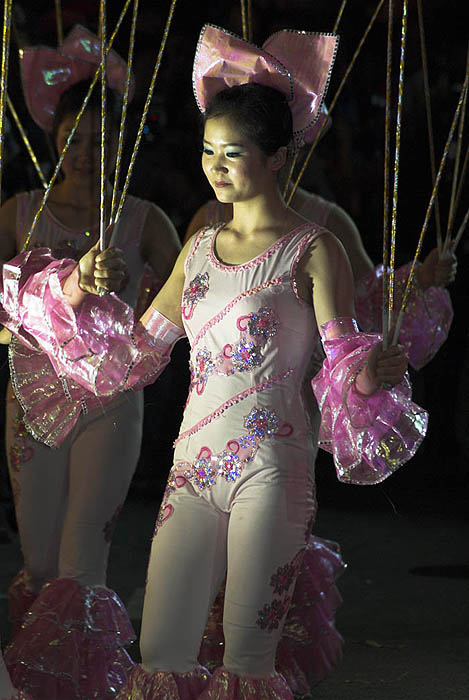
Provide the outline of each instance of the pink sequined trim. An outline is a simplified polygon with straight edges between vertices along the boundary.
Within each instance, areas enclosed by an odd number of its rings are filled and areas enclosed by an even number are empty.
[[[190,249],[186,258],[185,263],[184,269],[186,276],[188,273],[188,267],[195,253],[199,246],[203,236],[211,227],[209,226],[204,226],[199,232],[194,235],[192,245]]]
[[[154,700],[158,699],[165,700],[192,700],[201,697],[201,694],[206,687],[210,678],[210,674],[204,667],[199,667],[190,672],[182,673],[159,671],[148,673],[139,663],[132,671],[127,681],[116,696],[116,700]]]
[[[251,260],[240,264],[227,264],[223,263],[216,257],[215,250],[215,244],[217,235],[226,224],[224,223],[216,228],[212,234],[210,244],[207,251],[207,257],[214,267],[227,271],[247,270],[257,265],[262,263],[273,255],[280,248],[288,243],[300,231],[305,228],[311,228],[311,223],[302,224],[282,236],[263,252]]]
[[[232,406],[238,403],[251,395],[262,391],[266,389],[289,376],[293,371],[290,367],[288,370],[242,392],[236,395],[224,403],[211,413],[199,421],[192,427],[179,435],[174,442],[174,446],[184,439],[194,434],[207,425],[213,420],[217,418]]]
[[[293,700],[293,696],[285,680],[281,675],[276,673],[269,677],[263,678],[256,678],[248,676],[238,676],[232,673],[222,666],[216,670],[207,688],[198,698],[198,700]]]
[[[246,297],[260,292],[271,287],[280,285],[282,282],[282,277],[276,277],[251,289],[247,290],[236,297],[202,327],[198,334],[196,335],[192,344],[192,348],[195,348],[198,342],[202,339],[209,329],[221,321],[226,314],[238,303]]]

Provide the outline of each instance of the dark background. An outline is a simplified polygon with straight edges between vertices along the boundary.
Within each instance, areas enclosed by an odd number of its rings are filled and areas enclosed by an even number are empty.
[[[427,368],[412,376],[415,399],[431,413],[429,434],[415,458],[382,486],[371,488],[343,486],[336,481],[329,455],[321,454],[317,471],[320,503],[343,504],[344,508],[395,508],[401,511],[437,510],[465,515],[468,490],[469,437],[468,264],[469,245],[462,242],[459,249],[459,275],[451,290],[456,316],[449,340]],[[182,237],[194,211],[212,195],[200,169],[200,119],[192,96],[191,65],[198,35],[203,22],[211,22],[241,34],[241,19],[239,2],[178,0],[130,191],[155,202],[169,214]],[[370,256],[378,263],[381,253],[382,223],[385,65],[387,11],[383,11],[369,36],[333,114],[333,126],[316,151],[302,185],[340,203],[356,221]],[[410,0],[397,233],[397,262],[406,262],[413,254],[431,191],[431,183],[415,1]],[[462,0],[424,0],[424,6],[437,161],[441,154],[463,80],[468,32]],[[159,498],[171,463],[171,444],[177,432],[187,385],[187,348],[179,342],[171,365],[154,385],[146,390],[146,415],[142,454],[130,494],[134,498]],[[26,113],[19,78],[16,37],[20,45],[57,45],[53,0],[15,1],[15,26],[10,62],[9,92],[46,171],[51,171],[50,145]],[[253,42],[260,44],[275,30],[285,28],[331,32],[341,0],[253,0]],[[129,143],[137,128],[170,3],[141,0],[135,56],[136,95],[130,110]],[[376,5],[366,0],[349,0],[340,27],[341,42],[329,92],[330,101]],[[3,175],[3,200],[17,192],[41,186],[12,123],[6,133],[6,158]],[[65,34],[78,22],[97,31],[98,0],[62,0]],[[444,227],[446,223],[454,153],[452,148],[447,173],[443,179],[441,205]],[[127,56],[129,21],[123,24],[115,45],[121,56]],[[123,4],[108,1],[108,28],[112,27]],[[4,348],[0,357],[2,386],[7,382],[7,355]],[[9,497],[4,458],[2,454],[2,487],[4,503]],[[457,226],[468,204],[468,188],[466,184],[457,218]],[[426,252],[436,245],[433,222],[427,234]],[[400,3],[396,1],[396,68],[398,60],[397,33],[400,29]]]

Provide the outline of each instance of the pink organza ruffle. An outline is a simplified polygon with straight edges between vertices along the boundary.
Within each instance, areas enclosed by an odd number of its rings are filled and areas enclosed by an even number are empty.
[[[293,700],[293,695],[286,681],[280,674],[276,674],[268,678],[257,678],[246,676],[238,676],[221,667],[216,670],[211,679],[209,684],[202,694],[198,696],[198,700]]]
[[[172,346],[185,333],[165,318],[161,335],[155,338],[143,323],[135,323],[133,310],[113,293],[101,297],[89,294],[77,309],[72,307],[62,289],[62,283],[75,269],[76,263],[69,259],[55,260],[48,249],[35,249],[19,255],[3,266],[2,312],[0,312],[0,322],[31,347],[40,347],[48,356],[57,375],[65,374],[94,395],[109,396],[131,387],[138,388],[155,380],[168,363]],[[162,317],[150,306],[150,314],[146,316],[146,322],[155,325],[155,317]]]
[[[390,391],[380,390],[369,396],[360,395],[355,388],[355,379],[365,364],[367,356],[374,345],[380,341],[380,336],[354,332],[334,337],[333,326],[337,321],[333,320],[322,326],[323,345],[326,356],[321,370],[311,382],[321,413],[321,423],[319,433],[319,446],[333,454],[338,479],[342,482],[360,484],[375,484],[381,482],[414,455],[426,433],[429,415],[411,400],[411,389],[407,377]]]
[[[310,536],[305,551],[276,655],[276,669],[287,681],[294,694],[307,694],[314,685],[323,679],[340,660],[342,656],[342,638],[335,628],[335,611],[341,602],[341,596],[334,582],[346,570],[337,544],[314,536]],[[223,587],[211,609],[199,653],[199,662],[212,671],[223,665],[224,645],[223,618],[224,588]]]
[[[29,612],[22,628],[8,648],[5,659],[13,683],[31,693],[36,700],[81,700],[85,698],[107,700],[114,698],[118,688],[125,682],[134,664],[122,647],[135,639],[133,628],[122,603],[114,592],[103,586],[82,586],[72,579],[57,579],[45,585]]]
[[[12,629],[12,638],[16,635],[21,628],[25,615],[36,599],[38,594],[27,587],[25,579],[26,573],[24,569],[21,569],[11,582],[8,590],[9,618]]]
[[[411,366],[419,370],[432,359],[446,339],[453,319],[453,311],[450,296],[446,289],[438,287],[430,287],[422,291],[414,281],[398,340],[405,347]],[[383,269],[381,265],[373,271],[361,278],[356,285],[355,306],[360,329],[369,332],[381,332],[382,324],[382,291]],[[410,263],[396,269],[394,296],[394,307],[397,311],[400,307],[410,268]]]
[[[119,691],[116,700],[194,700],[200,696],[209,681],[210,673],[202,667],[197,668],[190,672],[184,673],[178,673],[159,671],[152,673],[146,672],[141,665],[136,665],[132,671],[126,683]]]
[[[32,700],[32,698],[29,694],[22,690],[18,690],[13,696],[9,696],[8,698],[0,698],[0,700]]]

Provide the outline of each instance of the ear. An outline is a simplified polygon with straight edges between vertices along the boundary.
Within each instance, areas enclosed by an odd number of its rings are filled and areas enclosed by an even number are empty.
[[[271,167],[273,171],[277,171],[281,169],[285,164],[287,157],[287,147],[283,146],[278,149],[276,153],[271,156]]]

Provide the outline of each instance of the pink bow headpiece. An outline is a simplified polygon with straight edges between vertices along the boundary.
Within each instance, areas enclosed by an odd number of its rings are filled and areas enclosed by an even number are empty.
[[[46,47],[31,47],[23,49],[20,54],[21,74],[26,103],[32,118],[43,129],[49,132],[52,128],[54,113],[62,93],[74,84],[93,77],[101,60],[101,41],[84,27],[77,24],[58,49]],[[127,67],[126,63],[112,48],[107,55],[106,66],[106,78],[108,86],[122,96],[125,89]],[[129,95],[131,99],[134,89],[134,81],[132,76]]]
[[[260,48],[227,31],[207,23],[202,29],[197,46],[193,71],[193,87],[199,109],[204,112],[216,94],[226,88],[251,82],[259,83],[275,88],[284,94],[289,103],[293,119],[293,128],[296,141],[312,141],[317,130],[313,128],[319,119],[327,119],[327,112],[322,109],[338,45],[338,35],[288,30],[276,31]]]

